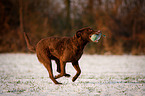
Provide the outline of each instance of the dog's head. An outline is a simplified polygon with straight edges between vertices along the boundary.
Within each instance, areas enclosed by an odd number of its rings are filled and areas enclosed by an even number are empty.
[[[76,36],[77,38],[81,38],[83,40],[95,42],[98,42],[99,38],[100,40],[99,34],[101,37],[101,31],[100,30],[96,31],[88,27],[87,28],[83,28],[79,30],[76,32]],[[91,38],[94,38],[94,36],[99,36],[94,39]]]

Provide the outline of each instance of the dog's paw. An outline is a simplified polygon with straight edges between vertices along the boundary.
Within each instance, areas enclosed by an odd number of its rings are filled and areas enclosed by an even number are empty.
[[[78,78],[74,76],[72,79],[73,82],[76,82],[74,81]]]
[[[72,75],[68,74],[63,75],[66,77],[70,77]]]
[[[57,75],[53,78],[56,79],[60,77]]]
[[[69,77],[72,75],[68,74],[63,75],[59,74],[55,76],[54,79],[57,79],[63,76],[68,77]]]
[[[62,83],[57,82],[56,84],[58,85],[62,85]]]

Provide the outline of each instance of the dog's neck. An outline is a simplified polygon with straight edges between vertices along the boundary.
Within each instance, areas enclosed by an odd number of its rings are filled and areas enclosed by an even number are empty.
[[[89,44],[89,41],[82,39],[84,38],[78,37],[76,35],[72,37],[72,40],[74,44],[75,44],[77,48],[84,49],[84,47],[85,47],[88,42]]]

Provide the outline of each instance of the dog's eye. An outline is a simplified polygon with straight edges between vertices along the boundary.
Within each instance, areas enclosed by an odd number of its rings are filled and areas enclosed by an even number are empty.
[[[92,32],[94,30],[90,29],[87,29],[87,31]]]
[[[91,32],[94,30],[90,29]]]

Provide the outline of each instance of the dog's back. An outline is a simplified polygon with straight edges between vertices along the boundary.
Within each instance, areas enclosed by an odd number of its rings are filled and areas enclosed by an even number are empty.
[[[42,53],[40,54],[44,53],[41,51],[46,51],[45,55],[46,54],[48,53],[49,55],[47,56],[51,57],[55,58],[53,57],[60,59],[60,58],[64,60],[65,61],[72,61],[72,59],[76,58],[76,56],[80,55],[78,54],[82,55],[82,51],[80,54],[79,51],[80,50],[76,50],[79,48],[77,48],[75,43],[74,45],[73,39],[72,37],[50,37],[43,39],[38,42],[36,46],[36,52],[38,53]]]

